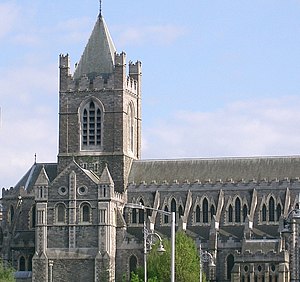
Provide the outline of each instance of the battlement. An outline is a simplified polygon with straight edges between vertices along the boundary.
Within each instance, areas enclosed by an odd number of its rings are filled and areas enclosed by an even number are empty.
[[[116,66],[121,65],[125,65],[126,63],[126,54],[127,53],[123,52],[119,54],[117,53],[115,53],[115,64]]]
[[[67,89],[65,89],[69,92],[82,91],[93,91],[109,89],[114,89],[115,87],[115,78],[114,74],[109,74],[111,75],[100,75],[93,78],[86,75],[83,76],[79,79],[75,80],[72,76],[68,76],[67,79]],[[128,76],[124,82],[124,90],[128,90],[129,91],[133,93],[131,94],[137,95],[138,91],[138,81],[133,78],[134,77]]]
[[[59,59],[59,67],[62,68],[70,68],[70,61],[69,56],[68,54],[64,55],[65,54],[60,54]]]
[[[2,188],[2,197],[5,198],[13,198],[11,199],[17,198],[21,196],[23,197],[24,196],[32,195],[32,192],[30,191],[25,190],[24,186],[21,186],[17,188],[13,187],[11,187],[7,189],[6,188]]]
[[[140,61],[136,61],[134,64],[131,60],[129,63],[129,75],[141,75],[141,63]]]
[[[79,78],[74,79],[74,76],[70,74],[70,59],[68,54],[64,55],[62,53],[59,57],[60,76],[60,80],[61,90],[69,92],[84,91],[94,91],[112,89],[123,89],[129,91],[134,95],[138,95],[140,87],[139,83],[140,83],[139,77],[141,74],[141,62],[137,61],[134,63],[130,61],[129,64],[129,74],[127,77],[125,76],[126,70],[126,53],[123,52],[119,54],[115,52],[115,64],[114,68],[113,73],[109,74],[99,74],[95,73],[87,74],[83,75]]]
[[[126,198],[125,200],[125,196],[124,193],[114,192],[114,198],[119,201],[121,202],[125,202]]]
[[[160,187],[165,187],[169,189],[181,187],[181,188],[192,189],[199,189],[200,187],[204,187],[208,189],[214,189],[212,188],[220,189],[224,189],[224,187],[244,187],[242,188],[251,187],[269,187],[286,186],[291,185],[289,186],[299,187],[300,183],[300,178],[290,179],[286,177],[282,179],[262,179],[242,180],[233,180],[232,178],[226,179],[221,179],[213,181],[210,179],[198,180],[200,179],[179,181],[175,179],[171,181],[163,180],[165,181],[160,181],[156,180],[148,181],[143,180],[138,183],[132,182],[129,183],[129,187],[132,189],[139,189],[152,188],[156,189]]]

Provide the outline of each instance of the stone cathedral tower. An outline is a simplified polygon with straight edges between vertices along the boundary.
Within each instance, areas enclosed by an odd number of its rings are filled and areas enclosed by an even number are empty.
[[[115,184],[115,189],[120,192],[124,192],[127,182],[127,178],[132,160],[140,158],[141,148],[141,62],[129,63],[129,77],[126,73],[126,53],[117,54],[112,40],[104,20],[100,14],[86,47],[73,75],[70,74],[69,56],[60,55],[59,137],[58,172],[62,172],[73,158],[82,168],[92,170],[99,176],[107,164]]]
[[[69,55],[60,55],[59,132],[59,148],[57,174],[53,181],[49,181],[47,170],[43,167],[39,172],[33,188],[35,196],[37,218],[35,231],[36,249],[33,259],[33,281],[72,281],[75,272],[77,281],[115,281],[118,230],[125,226],[122,213],[127,196],[126,187],[132,161],[140,158],[141,134],[141,111],[140,107],[141,91],[141,62],[129,63],[129,75],[126,74],[126,53],[117,54],[103,17],[100,14],[81,58],[73,74],[70,73]]]

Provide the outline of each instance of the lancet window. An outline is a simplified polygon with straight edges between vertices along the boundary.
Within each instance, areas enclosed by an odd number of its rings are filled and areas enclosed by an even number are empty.
[[[89,103],[84,106],[82,113],[82,121],[81,119],[82,127],[82,143],[83,149],[93,149],[94,147],[98,147],[102,145],[102,112],[99,105],[93,101],[90,101]]]

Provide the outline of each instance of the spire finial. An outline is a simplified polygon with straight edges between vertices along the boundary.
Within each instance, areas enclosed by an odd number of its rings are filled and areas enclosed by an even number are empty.
[[[102,17],[102,0],[99,0],[99,17]]]

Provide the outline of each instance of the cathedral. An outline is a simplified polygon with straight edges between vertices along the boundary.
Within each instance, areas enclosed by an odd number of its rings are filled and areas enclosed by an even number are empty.
[[[141,159],[141,125],[142,67],[140,61],[127,61],[126,54],[117,52],[104,19],[100,13],[75,71],[71,73],[69,55],[59,55],[59,141],[57,163],[34,163],[14,187],[2,190],[1,209],[0,250],[3,261],[12,265],[16,270],[17,281],[52,282],[95,281],[129,281],[131,272],[143,264],[143,233],[144,223],[163,237],[170,237],[171,221],[169,217],[158,211],[175,212],[175,229],[184,231],[193,238],[201,256],[201,263],[209,281],[277,282],[300,281],[298,231],[300,178],[300,156],[280,157],[148,160]],[[129,207],[128,203],[144,206],[145,210]]]

